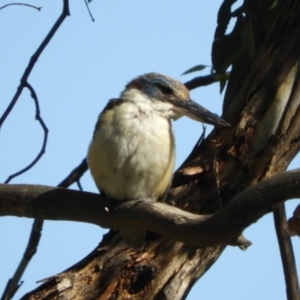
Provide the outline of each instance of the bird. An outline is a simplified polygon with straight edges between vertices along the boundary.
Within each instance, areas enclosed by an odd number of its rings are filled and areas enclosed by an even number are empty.
[[[229,125],[226,121],[209,111],[190,98],[189,90],[181,82],[160,73],[148,73],[135,78],[127,84],[119,97],[111,99],[100,114],[96,123],[92,140],[89,146],[87,157],[87,161],[91,174],[100,193],[105,194],[108,199],[114,201],[125,201],[149,198],[155,201],[164,198],[168,191],[173,174],[175,158],[175,144],[171,121],[186,116],[197,121],[221,127],[228,127]],[[139,248],[144,244],[145,232],[138,228],[122,230],[123,241],[132,248]]]

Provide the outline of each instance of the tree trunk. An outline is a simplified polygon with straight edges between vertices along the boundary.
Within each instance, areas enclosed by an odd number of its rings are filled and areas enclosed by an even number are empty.
[[[171,191],[168,199],[176,203],[176,206],[194,213],[212,213],[219,209],[248,186],[253,185],[265,178],[284,171],[299,150],[300,90],[299,82],[300,30],[300,2],[291,0],[280,1],[277,15],[266,36],[262,45],[256,51],[254,57],[249,66],[241,71],[237,80],[231,85],[230,98],[227,94],[225,111],[223,116],[232,126],[227,129],[214,129],[210,135],[194,148],[191,154],[181,168],[175,173]],[[110,231],[94,251],[81,261],[64,272],[49,279],[35,290],[25,295],[22,299],[55,299],[59,297],[63,299],[168,299],[173,300],[185,298],[193,285],[211,266],[219,257],[226,245],[201,249],[163,238],[149,232],[145,247],[139,250],[130,249],[123,244],[119,232]]]

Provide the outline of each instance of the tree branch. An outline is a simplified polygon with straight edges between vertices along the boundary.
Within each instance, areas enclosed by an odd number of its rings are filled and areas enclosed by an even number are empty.
[[[32,56],[21,78],[20,83],[14,96],[0,119],[0,128],[15,105],[24,88],[27,87],[30,91],[36,107],[36,118],[40,123],[44,131],[44,139],[42,147],[36,158],[27,167],[12,175],[7,180],[8,183],[12,178],[17,176],[31,168],[40,158],[44,153],[47,141],[48,130],[43,120],[40,116],[39,105],[36,93],[32,87],[28,82],[28,78],[36,63],[41,54],[65,19],[69,14],[69,4],[68,0],[63,0],[63,7],[62,12],[36,51]],[[8,281],[2,296],[1,299],[11,299],[19,287],[19,281],[33,255],[35,254],[39,241],[43,224],[43,220],[35,220],[32,229],[27,247],[20,263],[12,278]],[[30,5],[18,3],[14,5],[24,5],[28,6]],[[1,9],[6,6],[0,8]]]
[[[19,85],[15,94],[7,108],[3,114],[0,119],[0,129],[3,124],[5,120],[13,108],[22,92],[23,89],[26,85],[29,76],[34,66],[41,54],[52,38],[55,34],[58,29],[65,19],[70,13],[69,12],[69,5],[68,0],[63,0],[63,9],[61,14],[41,44],[31,58],[28,65],[23,74],[20,80],[20,85]]]
[[[88,168],[87,162],[85,157],[80,164],[72,170],[68,176],[58,184],[58,188],[59,187],[67,188],[68,187],[75,182],[78,182],[79,180],[87,170]]]
[[[45,152],[48,138],[48,129],[44,121],[41,116],[40,112],[39,103],[36,92],[35,91],[33,87],[27,82],[26,81],[25,86],[26,87],[27,87],[31,94],[31,98],[33,99],[35,106],[36,112],[35,117],[36,119],[39,123],[44,133],[44,136],[41,148],[39,152],[32,162],[24,168],[13,174],[9,176],[5,182],[5,183],[9,183],[12,179],[22,174],[32,168],[40,159]]]
[[[227,72],[226,73],[219,75],[221,74],[214,74],[203,76],[196,77],[189,81],[183,84],[190,90],[203,86],[209,85],[213,83],[228,79],[230,74],[231,73]]]
[[[5,8],[9,6],[18,5],[25,6],[36,9],[36,10],[41,11],[42,7],[39,7],[32,5],[24,3],[10,3],[5,5],[4,5],[0,7],[0,10]]]
[[[143,200],[113,203],[101,195],[90,193],[44,186],[24,185],[0,185],[0,215],[9,215],[33,218],[55,220],[68,220],[84,222],[95,224],[105,228],[120,229],[137,227],[150,230],[169,238],[200,247],[213,246],[227,244],[231,244],[233,238],[238,237],[244,229],[255,222],[264,215],[272,211],[271,207],[276,204],[295,197],[300,197],[300,169],[283,173],[260,182],[254,186],[248,188],[231,200],[222,210],[213,215],[198,215],[190,213],[164,203]]]
[[[87,0],[85,0],[86,7],[90,16],[90,17],[93,23],[94,21],[95,23],[95,19],[94,19],[89,7],[89,2],[88,4]]]
[[[291,239],[288,231],[288,227],[286,218],[286,214],[284,204],[280,204],[274,208],[273,214],[275,227],[281,256],[286,285],[287,299],[292,300],[299,300],[299,284],[298,277],[293,249]]]

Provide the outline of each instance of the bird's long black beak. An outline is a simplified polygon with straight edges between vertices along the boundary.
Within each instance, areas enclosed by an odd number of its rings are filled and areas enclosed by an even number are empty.
[[[177,112],[190,118],[197,121],[209,124],[216,126],[228,127],[231,125],[221,118],[206,109],[194,101],[190,99],[188,100],[172,100],[172,102],[174,106],[174,111],[178,111]]]

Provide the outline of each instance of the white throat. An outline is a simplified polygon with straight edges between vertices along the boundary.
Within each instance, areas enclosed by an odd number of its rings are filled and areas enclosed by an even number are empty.
[[[177,112],[174,110],[174,106],[172,103],[158,100],[154,98],[148,96],[144,93],[137,89],[133,88],[129,89],[125,89],[121,94],[121,97],[126,101],[133,103],[138,106],[141,110],[147,112],[151,112],[160,115],[160,116],[168,119],[172,119],[176,120],[182,116],[182,115]]]

